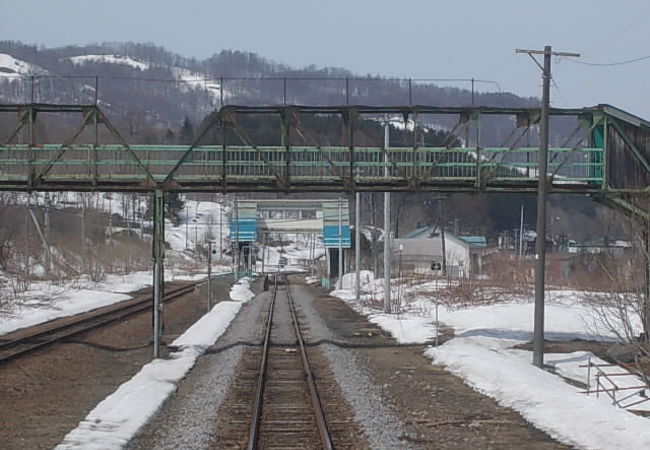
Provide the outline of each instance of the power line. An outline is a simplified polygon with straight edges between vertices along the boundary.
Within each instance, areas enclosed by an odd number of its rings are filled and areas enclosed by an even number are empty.
[[[592,50],[610,44],[615,39],[631,30],[633,25],[635,25],[643,19],[650,13],[650,8],[640,14],[636,14],[635,18],[624,26],[621,27],[605,39],[583,50],[582,53],[588,53]]]
[[[612,66],[623,65],[650,59],[650,55],[641,57],[622,61],[607,63],[592,63],[583,61],[575,60],[569,60],[572,62],[579,64],[591,66]]]

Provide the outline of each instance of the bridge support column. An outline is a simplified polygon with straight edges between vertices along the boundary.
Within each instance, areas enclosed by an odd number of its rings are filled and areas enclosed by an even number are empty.
[[[153,278],[154,291],[153,312],[153,358],[160,358],[160,348],[162,332],[162,319],[164,288],[164,194],[162,190],[156,190],[154,194],[153,203]]]

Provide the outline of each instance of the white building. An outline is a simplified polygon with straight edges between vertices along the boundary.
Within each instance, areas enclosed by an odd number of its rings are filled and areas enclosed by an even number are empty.
[[[420,274],[433,274],[432,267],[436,268],[435,263],[442,264],[442,235],[436,227],[427,227],[415,230],[401,238],[394,240],[392,248],[394,261],[401,263],[402,271]],[[445,232],[445,247],[447,274],[453,277],[468,277],[482,274],[482,251],[487,247],[485,238],[481,236],[457,236],[452,233]]]

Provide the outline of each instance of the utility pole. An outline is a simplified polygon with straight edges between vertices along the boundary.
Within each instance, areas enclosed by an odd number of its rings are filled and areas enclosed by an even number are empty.
[[[208,313],[212,308],[212,299],[211,280],[212,258],[213,245],[213,241],[209,239],[208,245],[209,243],[208,256],[208,272],[207,270],[208,277],[207,281],[208,299]]]
[[[545,240],[546,224],[547,171],[548,161],[549,121],[551,70],[551,56],[580,57],[578,53],[552,52],[551,46],[545,46],[544,50],[527,50],[517,49],[516,53],[527,53],[542,70],[543,83],[540,130],[540,144],[538,164],[538,191],[537,195],[536,244],[535,293],[533,346],[533,365],[542,368],[544,360],[544,318],[546,242]],[[543,66],[534,58],[535,54],[544,56]]]
[[[30,223],[31,201],[31,192],[28,191],[26,199],[25,222],[25,239],[24,243],[25,261],[25,268],[24,266],[25,274],[25,278],[28,279],[30,278],[30,270],[29,266],[30,258],[30,241],[29,243],[30,235]]]
[[[220,260],[222,256],[222,207],[223,203],[222,201],[219,205],[219,238],[218,245],[219,247],[218,260]]]
[[[439,220],[441,239],[442,264],[442,272],[443,276],[447,277],[447,264],[446,249],[445,226],[445,220],[444,216],[443,211],[442,201],[444,197],[440,196],[437,200],[438,200],[439,214]]]
[[[199,201],[197,200],[195,204],[195,225],[194,229],[195,233],[194,247],[194,251],[197,252],[198,248],[199,241],[198,240],[198,217]]]
[[[342,243],[342,200],[339,196],[338,203],[338,278],[341,290],[343,288],[343,266]]]
[[[111,195],[108,199],[109,205],[109,244],[112,245],[112,239],[113,241],[112,234],[113,236],[112,216],[112,193]]]
[[[265,260],[266,240],[266,233],[262,232],[262,240],[261,261],[261,273],[263,277],[265,273]]]
[[[45,267],[46,273],[49,277],[51,270],[51,266],[50,241],[50,217],[49,213],[50,203],[50,197],[48,192],[44,192],[44,237],[43,242],[45,257]]]
[[[390,279],[391,275],[390,252],[390,215],[390,193],[385,191],[384,196],[384,313],[391,313],[391,300]],[[389,124],[388,119],[384,126],[384,161],[385,165],[384,170],[384,175],[387,179],[389,176],[389,170],[388,166],[389,162],[388,153],[390,145]]]
[[[152,248],[154,267],[153,277],[154,281],[153,323],[153,339],[154,343],[153,358],[159,358],[161,343],[163,324],[164,273],[164,215],[164,192],[161,190],[156,190],[153,196],[153,237]]]
[[[85,220],[86,212],[86,198],[84,194],[80,194],[81,202],[81,249],[83,257],[85,261],[86,255],[86,224]],[[87,267],[82,268],[85,270]],[[86,264],[84,262],[84,267]]]
[[[233,254],[235,261],[236,266],[235,279],[236,280],[238,279],[240,270],[239,245],[239,221],[238,200],[236,195],[234,199],[235,219],[235,244],[236,248]]]
[[[189,232],[189,206],[187,200],[187,196],[185,199],[185,209],[186,213],[185,222],[186,220],[185,227],[185,248],[186,252],[189,248],[188,246]]]
[[[355,285],[356,283],[355,297],[358,302],[360,299],[360,264],[361,260],[360,245],[360,192],[357,191],[355,194]]]
[[[519,243],[519,258],[522,259],[523,257],[523,238],[524,216],[524,207],[522,203],[521,207],[520,218]]]

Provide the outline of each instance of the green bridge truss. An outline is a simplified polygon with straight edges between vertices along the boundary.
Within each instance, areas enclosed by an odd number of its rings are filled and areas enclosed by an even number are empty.
[[[11,114],[16,118],[14,127],[0,131],[0,190],[152,191],[217,191],[226,192],[249,191],[355,191],[535,192],[537,188],[537,127],[540,109],[479,107],[463,108],[418,106],[402,107],[376,107],[356,106],[334,107],[283,106],[265,107],[226,106],[210,115],[204,122],[194,143],[186,145],[131,145],[96,105],[62,105],[22,104],[0,106],[0,114]],[[551,109],[551,133],[558,137],[557,129],[562,127],[564,138],[549,148],[549,190],[553,193],[583,193],[647,218],[649,213],[644,201],[650,191],[650,123],[611,106],[600,106],[578,109]],[[63,143],[41,143],[37,134],[39,120],[54,114],[73,114],[81,117],[81,122],[69,129],[68,138]],[[383,147],[383,137],[365,135],[358,125],[362,119],[387,120],[396,118],[410,141],[398,146]],[[245,116],[263,118],[277,128],[277,145],[257,145],[242,124]],[[311,126],[321,118],[333,118],[341,121],[340,142],[320,142]],[[447,143],[434,147],[422,146],[423,124],[446,121]],[[486,129],[494,126],[511,128],[500,133],[508,136],[499,146],[484,146],[482,136]]]

